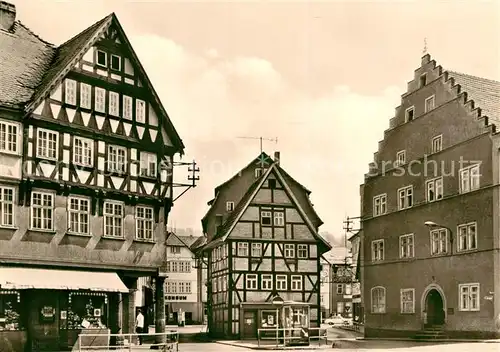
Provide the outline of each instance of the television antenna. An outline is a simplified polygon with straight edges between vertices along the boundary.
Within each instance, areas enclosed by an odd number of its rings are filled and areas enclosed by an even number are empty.
[[[260,154],[262,154],[263,150],[263,141],[268,141],[275,142],[277,145],[278,141],[278,137],[274,138],[256,137],[238,137],[236,138],[242,139],[246,139],[259,140],[260,142]]]

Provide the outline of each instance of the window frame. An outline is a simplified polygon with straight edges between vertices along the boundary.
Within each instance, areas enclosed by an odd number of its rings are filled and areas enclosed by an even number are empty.
[[[291,291],[302,291],[303,289],[303,275],[291,275]]]
[[[140,151],[140,177],[155,178],[157,178],[158,174],[158,155],[154,153],[142,151]],[[153,164],[154,166],[154,170],[150,169]]]
[[[435,136],[431,139],[431,153],[436,153],[441,152],[443,147],[442,142],[443,142],[442,138],[443,136],[444,135],[440,134]],[[436,144],[438,144],[439,148],[436,147]],[[438,141],[440,142],[436,143],[434,143]]]
[[[262,256],[262,243],[257,243],[253,242],[252,244],[251,242],[251,257],[257,258],[261,258]],[[256,253],[253,252],[255,251]]]
[[[248,257],[249,253],[248,242],[237,242],[237,256],[240,257]],[[243,252],[244,254],[241,253]]]
[[[419,88],[421,88],[427,85],[428,84],[427,79],[427,73],[424,73],[419,76]],[[424,79],[424,83],[422,85],[422,79]]]
[[[481,184],[480,177],[481,179],[480,166],[480,162],[472,165],[459,169],[459,190],[460,194],[462,194],[470,192],[475,191],[481,188]],[[464,177],[467,181],[467,187],[464,187]],[[477,178],[477,184],[472,181]],[[476,171],[477,169],[477,174],[473,174],[473,170]],[[463,174],[467,174],[466,178]]]
[[[457,252],[461,253],[464,252],[468,252],[478,250],[479,246],[478,245],[478,229],[477,222],[475,221],[474,221],[466,223],[460,224],[457,226]],[[465,229],[464,228],[466,229],[466,235],[465,233],[466,243],[466,248],[464,249],[461,248],[462,238],[461,229]],[[474,233],[474,240],[475,246],[471,248],[471,243],[470,228],[472,228],[473,226],[475,230]]]
[[[22,137],[21,132],[22,126],[18,123],[11,121],[0,120],[0,136],[1,134],[1,130],[2,126],[5,126],[5,139],[3,142],[6,147],[2,147],[2,143],[0,143],[0,153],[8,154],[13,155],[20,155],[22,148],[20,148],[20,144],[22,145],[21,139]],[[9,135],[12,139],[12,136],[15,136],[15,141],[9,140]],[[9,150],[9,144],[14,147],[15,150]],[[11,129],[11,131],[15,129],[15,133],[9,133],[9,126]]]
[[[429,202],[434,202],[442,200],[444,197],[444,180],[442,176],[431,179],[427,180],[426,180],[425,184],[426,194],[426,201]],[[430,193],[431,189],[434,193],[434,199],[430,199]],[[440,183],[440,185],[438,188],[438,183]],[[436,191],[440,189],[440,192]]]
[[[399,166],[407,164],[406,163],[406,150],[404,149],[399,151],[396,154],[395,166]]]
[[[277,227],[284,227],[285,225],[285,212],[283,211],[273,211],[273,225]]]
[[[308,259],[309,257],[309,245],[305,244],[297,244],[297,258],[300,259]],[[304,253],[306,254],[304,255],[300,255]]]
[[[415,314],[415,289],[413,288],[403,288],[405,289],[400,289],[400,313],[403,314]],[[406,302],[403,300],[404,296],[404,294],[410,292],[411,292],[412,300],[410,301],[406,301]],[[408,310],[404,308],[409,308],[404,304],[406,303],[411,303],[411,305]]]
[[[92,167],[94,163],[94,141],[91,139],[86,138],[77,136],[73,136],[73,156],[72,160],[73,164],[85,167]],[[90,151],[90,155],[87,157],[91,160],[90,161],[89,163],[81,162],[76,160],[77,156],[77,141],[80,141],[82,144],[82,148],[81,146],[82,152],[81,159],[84,160],[85,158],[85,143],[88,143]]]
[[[135,119],[136,123],[146,124],[146,103],[144,100],[140,99],[135,99]],[[140,121],[137,117],[142,116],[142,118]],[[141,102],[142,104],[142,105],[140,104]],[[142,106],[143,108],[140,107]]]
[[[122,117],[126,120],[132,120],[133,118],[133,98],[130,96],[123,94],[122,97]]]
[[[94,86],[94,112],[96,112],[104,114],[106,113],[106,89],[96,86]],[[101,98],[102,97],[102,101],[97,97]],[[102,96],[101,95],[102,92]]]
[[[121,60],[122,60],[121,56],[114,54],[110,54],[109,67],[111,70],[116,71],[121,71]],[[114,68],[113,65],[113,58],[118,58],[118,68]]]
[[[271,274],[262,274],[261,277],[261,290],[273,290],[273,275]]]
[[[14,228],[16,225],[16,202],[17,200],[16,187],[5,185],[0,185],[0,227],[5,228]],[[12,191],[12,200],[6,200],[5,195],[6,190]],[[5,217],[6,213],[10,213],[10,216],[12,220],[10,224],[5,222]],[[9,205],[11,208],[9,212],[6,212],[6,207],[7,209]]]
[[[59,132],[43,128],[37,128],[37,132],[36,133],[37,137],[36,142],[36,157],[42,159],[51,160],[55,161],[58,160],[59,152]],[[46,155],[42,155],[40,152],[40,142],[42,138],[41,139],[40,133],[47,133],[46,150],[45,154],[49,154],[49,135],[53,135],[56,137],[55,140],[55,144],[54,151],[55,155],[54,157]]]
[[[286,291],[288,290],[287,279],[287,275],[279,274],[277,274],[276,277],[276,291]]]
[[[261,210],[260,213],[260,220],[261,226],[270,227],[271,227],[273,223],[273,219],[272,212],[271,210]],[[266,224],[263,222],[264,218],[269,218],[269,224]]]
[[[121,202],[110,200],[108,200],[103,203],[103,227],[104,225],[103,233],[103,237],[108,238],[124,238],[124,226],[125,210],[125,206],[123,202]],[[111,234],[107,234],[107,225],[106,220],[108,217],[112,219],[112,223],[113,233],[115,232],[114,229],[117,228],[116,224],[116,220],[119,219],[120,221],[120,234],[118,235]],[[113,214],[106,213],[106,205],[109,204],[113,206]],[[121,216],[114,214],[115,210],[115,206],[121,206]]]
[[[458,303],[459,311],[466,312],[466,311],[475,312],[480,311],[481,306],[480,289],[480,283],[475,282],[477,283],[469,283],[459,284],[458,287],[458,299],[459,297]],[[470,292],[472,288],[474,288],[477,287],[477,291],[476,300],[477,304],[476,308],[472,308],[471,305],[471,301],[472,301]],[[468,292],[469,299],[467,305],[468,306],[464,308],[462,302],[463,304],[463,299],[462,288],[467,288]]]
[[[95,62],[97,66],[103,67],[107,68],[108,66],[108,53],[105,51],[97,49],[96,51],[96,55]],[[104,59],[105,63],[103,64],[99,63],[99,53],[105,54],[104,55]]]
[[[257,168],[254,170],[254,174],[255,178],[258,178],[262,176],[263,172],[263,168]]]
[[[112,144],[108,144],[107,146],[106,171],[107,171],[115,173],[125,173],[127,169],[127,148],[119,145]],[[119,157],[119,152],[120,150],[124,152],[124,158],[122,168],[122,170],[119,170],[118,166],[120,166]],[[114,161],[110,160],[111,156],[112,152],[111,154],[112,149],[116,149],[116,161]]]
[[[34,190],[31,192],[30,213],[30,227],[29,225],[30,230],[41,231],[47,231],[51,232],[54,231],[54,223],[55,201],[56,195],[54,191],[38,190]],[[49,220],[49,218],[45,219],[41,216],[41,223],[46,223],[50,220],[50,227],[34,227],[34,208],[38,208],[42,209],[42,216],[44,209],[49,209],[51,216]],[[42,195],[42,204],[43,202],[43,196],[50,196],[51,200],[51,205],[50,207],[42,205],[38,206],[34,206],[34,197],[36,193]]]
[[[414,255],[415,247],[415,237],[413,233],[409,233],[411,234],[406,234],[399,236],[399,254],[400,254],[399,258],[402,259],[407,259],[414,258],[415,254]],[[403,243],[406,239],[410,239],[410,243]],[[411,249],[411,254],[410,252]],[[407,251],[408,253],[405,252]]]
[[[91,110],[92,108],[92,85],[82,82],[80,82],[80,102],[79,107],[84,109]]]
[[[76,80],[66,78],[64,81],[65,95],[64,103],[70,105],[76,106],[77,104],[77,86],[78,84]],[[69,99],[68,96],[72,96],[72,99]],[[58,116],[54,116],[55,119]]]
[[[135,239],[141,241],[154,242],[154,225],[155,221],[154,220],[155,216],[154,212],[154,208],[149,206],[143,205],[136,205],[134,211],[135,209]],[[140,225],[142,222],[142,228],[143,236],[142,239],[139,235]],[[141,217],[139,214],[139,210],[142,210],[143,214]],[[151,215],[149,218],[147,215],[149,211]],[[147,233],[150,233],[150,237],[146,236]],[[150,228],[148,230],[148,223]]]
[[[373,209],[372,214],[373,212],[373,217],[378,216],[385,215],[387,212],[387,193],[382,193],[384,194],[380,194],[373,197]],[[379,201],[379,206],[380,208],[378,212],[376,211],[377,209],[377,201]]]
[[[245,286],[246,290],[258,290],[258,274],[247,274],[249,273],[245,274]],[[248,284],[250,283],[251,285]]]
[[[414,120],[415,118],[415,107],[413,106],[411,106],[405,109],[405,121],[406,123]],[[413,114],[413,115],[411,119],[409,118],[409,114],[410,110]]]
[[[120,94],[117,92],[111,91],[108,91],[109,96],[108,99],[108,114],[112,116],[119,117],[120,117]]]
[[[425,99],[424,105],[424,109],[425,113],[427,113],[435,109],[436,108],[435,103],[435,95],[433,94]],[[428,107],[428,101],[431,101],[432,100],[432,106],[429,110]]]
[[[90,198],[81,196],[76,196],[72,195],[67,198],[67,209],[68,233],[82,235],[89,235],[90,233],[91,204]],[[78,231],[72,230],[72,225],[73,221],[71,215],[76,213],[77,217],[77,223]],[[80,231],[82,226],[81,215],[86,216],[86,227],[87,231]],[[72,209],[71,204],[72,199],[78,201],[78,209]],[[82,202],[87,202],[87,210],[85,211],[81,209]]]
[[[414,205],[414,192],[413,185],[409,185],[400,188],[397,190],[398,198],[398,210],[405,210],[413,207]]]
[[[336,287],[336,292],[339,296],[340,295],[344,293],[344,287],[343,289],[344,285],[342,284],[337,284]]]
[[[226,211],[230,212],[234,211],[234,202],[232,201],[227,201],[226,204]]]
[[[387,307],[386,298],[386,288],[382,286],[376,286],[371,288],[370,292],[371,314],[385,314],[386,312],[386,305]],[[381,299],[382,303],[381,301],[375,308],[374,301],[374,292],[379,292],[383,293],[383,295]]]
[[[383,239],[379,239],[375,240],[372,240],[371,245],[371,258],[372,262],[375,262],[384,261],[385,257],[385,240]],[[379,258],[378,253],[380,252],[380,248],[379,247],[377,251],[375,251],[375,246],[379,244],[382,244],[382,248],[381,253],[382,253],[381,258]]]
[[[295,259],[296,255],[295,250],[295,244],[287,243],[285,243],[283,249],[283,255],[285,259]]]
[[[430,244],[431,256],[437,256],[446,255],[448,252],[449,232],[449,230],[445,228],[437,228],[439,229],[434,229],[430,231]],[[444,250],[442,250],[443,244],[444,242]],[[442,234],[444,233],[444,239]],[[437,251],[434,250],[436,247]]]

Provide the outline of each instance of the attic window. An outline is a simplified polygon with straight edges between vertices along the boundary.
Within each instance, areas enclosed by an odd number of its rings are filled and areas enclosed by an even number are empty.
[[[259,178],[262,174],[262,170],[263,172],[262,168],[256,168],[255,171],[255,178]]]
[[[121,61],[119,56],[115,55],[111,55],[111,60],[110,65],[111,69],[118,71],[122,70],[121,69]]]
[[[271,226],[272,224],[271,216],[271,212],[269,211],[262,211],[261,214],[261,224],[265,226]]]
[[[414,118],[414,108],[413,106],[409,108],[407,108],[405,114],[405,121],[408,122],[412,121]]]
[[[419,80],[420,84],[419,87],[422,87],[426,85],[427,83],[427,74],[425,73],[420,76],[420,82]]]
[[[230,212],[234,210],[234,202],[230,201],[229,201],[227,202],[226,203],[226,210]]]
[[[274,189],[276,188],[276,180],[274,179],[270,179],[268,180],[269,188]]]
[[[105,67],[107,67],[107,56],[106,52],[105,52],[98,50],[97,53],[97,57],[96,59],[97,65]]]

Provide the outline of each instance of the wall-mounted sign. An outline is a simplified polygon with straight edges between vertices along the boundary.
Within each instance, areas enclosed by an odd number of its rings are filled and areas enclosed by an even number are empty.
[[[493,295],[489,295],[484,297],[485,300],[489,300],[492,301],[493,299]]]
[[[40,313],[40,320],[43,322],[53,322],[55,319],[55,308],[51,306],[45,306],[41,308]]]

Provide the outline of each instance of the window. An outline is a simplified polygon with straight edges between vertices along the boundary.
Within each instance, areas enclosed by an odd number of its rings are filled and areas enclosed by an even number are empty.
[[[145,123],[145,113],[146,115],[145,108],[145,103],[143,100],[137,99],[136,100],[136,121],[141,123]]]
[[[230,201],[228,202],[226,202],[226,210],[230,212],[234,210],[234,202]]]
[[[98,87],[95,87],[95,101],[94,110],[97,112],[105,113],[105,104],[106,104],[105,100],[106,90]]]
[[[398,209],[401,210],[406,209],[412,207],[413,203],[413,186],[408,186],[398,190]]]
[[[66,79],[65,82],[65,103],[73,105],[76,105],[76,88],[77,82],[74,80]],[[57,118],[57,115],[53,117]]]
[[[427,74],[425,73],[420,76],[419,85],[420,88],[426,85],[427,83]]]
[[[131,97],[124,95],[123,96],[123,118],[130,120],[132,119],[132,104],[133,102]]]
[[[174,282],[166,282],[166,289],[167,293],[175,293],[177,292],[176,287],[176,283]]]
[[[1,121],[0,122],[0,152],[13,153],[18,153],[19,149],[18,136],[19,131],[19,127],[17,124]]]
[[[271,217],[271,212],[269,211],[262,211],[261,214],[261,224],[265,226],[269,226],[272,224]]]
[[[264,290],[271,290],[273,289],[272,284],[272,275],[267,274],[263,274],[261,278],[261,289]]]
[[[375,287],[371,289],[371,304],[372,310],[371,308],[372,313],[385,313],[386,307],[386,295],[385,288],[381,287]]]
[[[97,60],[97,65],[105,67],[107,67],[107,53],[100,50],[97,50],[97,55],[96,62]]]
[[[284,254],[285,258],[295,258],[295,248],[294,244],[285,244],[284,247]]]
[[[37,150],[37,157],[41,158],[50,159],[56,160],[58,153],[58,134],[59,133],[43,129],[38,129]]]
[[[122,70],[121,69],[121,60],[120,56],[114,55],[112,53],[111,57],[111,61],[110,65],[111,69],[118,71]]]
[[[276,180],[274,179],[269,179],[268,182],[269,188],[274,189],[276,188]]]
[[[272,214],[274,214],[274,225],[277,226],[284,226],[284,212],[278,211],[276,211]]]
[[[0,226],[10,227],[14,226],[14,195],[15,191],[14,188],[1,186],[0,189]]]
[[[142,240],[149,240],[149,241],[153,240],[153,225],[154,221],[153,212],[153,208],[141,206],[136,206],[136,238]]]
[[[382,194],[374,197],[374,201],[373,209],[374,207],[373,214],[375,216],[377,216],[385,214],[387,210],[387,201],[386,194]]]
[[[244,242],[238,242],[238,256],[242,256],[247,257],[248,255],[248,243]]]
[[[403,150],[398,152],[397,151],[396,158],[395,166],[404,165],[406,162],[406,152],[407,151]]]
[[[294,291],[302,291],[302,287],[303,279],[302,275],[292,275],[291,278],[291,290]]]
[[[73,154],[73,162],[78,165],[85,166],[92,166],[93,162],[92,163],[93,147],[93,142],[92,140],[79,137],[74,137]]]
[[[405,121],[408,122],[412,121],[414,118],[414,106],[407,108],[405,112]]]
[[[104,205],[104,236],[115,237],[123,237],[123,205],[119,203],[111,202],[105,202]]]
[[[170,253],[175,254],[179,254],[180,252],[180,247],[176,246],[170,246]]]
[[[177,283],[178,287],[178,292],[180,293],[184,293],[184,288],[185,284],[184,286],[185,283],[183,282],[179,282]]]
[[[439,135],[432,138],[432,146],[431,151],[432,149],[432,153],[436,153],[441,151],[442,149],[442,135]]]
[[[475,221],[470,223],[461,225],[458,226],[458,251],[465,251],[477,249],[477,233],[476,229],[477,227]]]
[[[351,284],[346,284],[345,289],[345,294],[347,295],[351,295],[352,293],[352,288]]]
[[[257,274],[246,274],[246,289],[257,289]]]
[[[68,231],[72,233],[81,234],[89,234],[89,227],[90,205],[89,199],[85,198],[74,197],[70,197],[68,200],[68,218],[69,222]]]
[[[91,109],[91,87],[89,84],[81,83],[80,86],[80,107],[86,109]]]
[[[399,237],[400,247],[400,258],[410,258],[414,257],[414,235],[412,234],[406,234],[408,235],[403,235]]]
[[[435,107],[435,96],[433,95],[425,100],[425,111],[426,113],[434,109]]]
[[[380,261],[384,260],[384,240],[374,240],[376,241],[372,241],[372,261]]]
[[[109,147],[108,145],[108,163],[107,161],[108,170],[114,172],[125,172],[126,149],[122,147],[110,145]]]
[[[337,302],[337,314],[343,314],[344,312],[344,302]]]
[[[337,284],[337,287],[336,288],[337,294],[343,294],[343,284]]]
[[[191,293],[191,282],[185,282],[185,293]]]
[[[308,245],[304,244],[298,244],[297,247],[298,247],[297,252],[299,260],[300,259],[304,259],[308,258]]]
[[[459,301],[460,306],[459,307],[460,311],[480,311],[480,285],[476,283],[472,284],[459,284]]]
[[[255,178],[257,178],[261,177],[263,170],[262,168],[256,168],[255,171]]]
[[[441,177],[426,181],[426,190],[427,202],[431,202],[442,199],[443,197],[443,179],[444,178]]]
[[[36,192],[32,192],[31,201],[31,228],[38,230],[53,230],[54,199],[54,193]]]
[[[401,288],[400,293],[401,313],[404,314],[411,314],[415,313],[414,289],[402,289]]]
[[[479,163],[459,170],[460,180],[460,192],[463,193],[479,189],[480,185],[480,174]]]
[[[431,255],[438,255],[447,253],[448,249],[447,250],[448,236],[448,230],[446,229],[435,229],[437,230],[433,230],[430,232],[431,240]]]
[[[251,248],[251,256],[254,257],[261,257],[262,255],[262,244],[260,243],[252,243]]]
[[[276,290],[287,290],[287,276],[285,275],[276,275]]]
[[[156,177],[157,175],[157,155],[152,153],[143,152],[142,151],[140,155],[141,171],[141,176],[148,177]]]
[[[115,92],[111,92],[110,90],[109,95],[109,111],[108,109],[109,114],[115,116],[119,116],[119,94]]]

